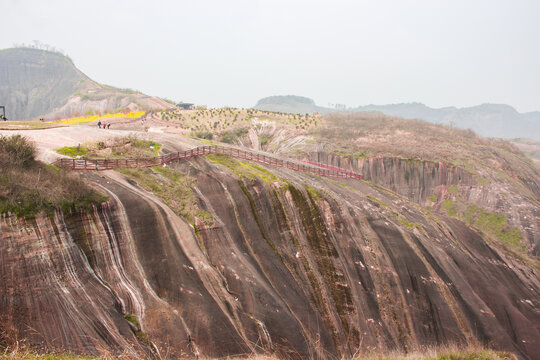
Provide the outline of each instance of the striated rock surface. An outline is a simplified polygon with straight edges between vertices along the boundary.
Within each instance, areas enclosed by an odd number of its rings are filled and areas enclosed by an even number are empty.
[[[540,257],[540,182],[540,169],[529,163],[522,163],[518,173],[515,165],[507,164],[503,155],[497,158],[499,162],[476,170],[469,170],[461,166],[455,166],[445,162],[437,162],[405,159],[396,157],[375,157],[365,158],[343,157],[323,151],[311,154],[312,161],[330,164],[363,174],[364,179],[391,190],[420,205],[433,207],[439,211],[445,201],[459,201],[469,208],[473,205],[504,216],[509,224],[519,229],[524,239],[525,252],[536,257]]]
[[[135,182],[116,172],[88,174],[88,180],[109,195],[109,201],[88,214],[56,214],[25,221],[3,213],[0,224],[0,326],[4,337],[15,335],[50,349],[67,349],[81,353],[132,353],[157,351],[174,356],[206,356],[215,357],[256,352],[273,352],[285,357],[341,357],[376,349],[412,349],[425,345],[480,343],[514,352],[522,359],[536,359],[540,353],[540,281],[537,269],[488,242],[462,222],[426,211],[418,205],[436,188],[469,181],[466,174],[434,164],[426,167],[416,189],[392,192],[366,182],[328,180],[283,169],[267,168],[273,175],[240,178],[228,168],[201,158],[173,165],[179,171],[194,179],[192,189],[199,207],[212,216],[213,224],[208,226],[196,218],[194,225],[181,218],[161,199],[143,189]],[[373,162],[372,180],[379,166]],[[411,174],[409,185],[417,175]]]

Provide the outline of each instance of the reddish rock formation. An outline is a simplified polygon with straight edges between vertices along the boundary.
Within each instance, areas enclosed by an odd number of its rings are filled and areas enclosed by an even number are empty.
[[[40,216],[33,220],[23,220],[4,214],[0,223],[0,317],[4,333],[18,336],[51,349],[67,349],[81,353],[161,351],[177,356],[198,354],[212,357],[268,351],[286,357],[325,356],[335,358],[373,349],[412,349],[425,345],[481,343],[494,348],[509,350],[528,360],[540,355],[540,283],[538,270],[491,244],[461,222],[427,212],[413,202],[368,183],[355,180],[332,181],[283,169],[268,169],[283,180],[240,179],[228,169],[199,158],[174,167],[197,180],[193,189],[200,208],[213,215],[213,226],[197,223],[196,230],[164,203],[118,173],[87,174],[90,181],[109,194],[110,200],[90,214]],[[461,174],[445,170],[447,175],[435,174],[431,180],[417,180],[426,189],[443,184],[437,178],[453,179]],[[425,199],[428,190],[417,189],[417,199]],[[138,319],[139,327],[123,317],[129,314]]]
[[[478,206],[485,210],[503,214],[512,226],[519,228],[525,241],[527,253],[540,258],[540,176],[540,170],[532,164],[524,163],[509,165],[507,159],[502,156],[497,158],[500,163],[496,165],[500,170],[485,166],[477,170],[468,170],[461,166],[455,166],[447,163],[382,157],[362,158],[346,157],[320,152],[311,154],[314,161],[325,163],[352,170],[363,175],[365,180],[389,189],[421,205],[430,205],[439,210],[444,200],[454,200],[458,198],[464,202]],[[435,196],[436,201],[430,201],[429,196]],[[454,187],[454,191],[448,191],[450,187]],[[520,174],[515,173],[520,168]]]

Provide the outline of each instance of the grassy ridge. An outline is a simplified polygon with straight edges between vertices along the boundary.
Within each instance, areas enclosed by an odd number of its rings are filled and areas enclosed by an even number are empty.
[[[129,178],[135,181],[144,189],[151,192],[159,197],[164,201],[180,216],[186,219],[189,223],[195,224],[196,217],[206,225],[212,225],[213,220],[211,215],[199,208],[194,194],[191,188],[195,183],[195,180],[176,170],[169,168],[158,166],[150,168],[128,169],[118,169],[117,171]]]

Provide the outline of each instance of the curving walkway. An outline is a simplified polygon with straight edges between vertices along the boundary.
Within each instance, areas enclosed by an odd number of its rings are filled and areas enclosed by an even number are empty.
[[[224,154],[233,157],[261,163],[273,166],[287,168],[292,170],[313,173],[321,176],[330,177],[356,179],[362,179],[363,176],[352,171],[323,164],[314,163],[302,164],[254,152],[226,147],[220,146],[201,146],[182,152],[172,153],[156,157],[124,159],[73,159],[63,158],[56,161],[55,164],[60,167],[71,170],[107,170],[121,168],[135,168],[157,166],[170,163],[170,162],[183,160],[202,155],[211,154]]]

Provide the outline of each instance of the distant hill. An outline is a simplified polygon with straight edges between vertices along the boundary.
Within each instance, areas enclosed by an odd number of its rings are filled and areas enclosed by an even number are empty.
[[[306,113],[311,114],[316,112],[323,113],[327,113],[332,111],[332,109],[317,106],[314,101],[310,98],[292,95],[283,95],[279,96],[272,96],[264,98],[258,101],[254,108],[260,110],[278,112],[289,113],[304,114]]]
[[[437,108],[432,108],[420,103],[409,103],[405,104],[381,105],[374,105],[360,106],[351,110],[358,111],[378,111],[388,115],[401,117],[411,119],[420,119],[434,123],[450,125],[456,127],[466,129],[471,129],[481,136],[494,137],[517,138],[528,138],[540,140],[540,112],[519,113],[512,106],[501,104],[482,104],[477,106],[462,108],[451,107]]]
[[[89,110],[102,112],[115,110],[128,107],[133,110],[155,110],[169,108],[170,104],[161,99],[148,96],[136,91],[119,89],[100,84],[92,80],[78,69],[69,58],[59,53],[31,48],[13,48],[0,51],[0,105],[6,106],[6,115],[11,120],[29,119],[42,116],[49,117],[82,114]]]
[[[421,103],[400,103],[402,104],[360,106],[355,108],[349,108],[345,111],[357,111],[380,112],[387,115],[411,119],[419,119],[438,124],[443,124],[465,129],[470,129],[482,136],[512,138],[527,138],[540,141],[540,112],[519,113],[512,106],[501,104],[482,104],[474,107],[460,108],[455,107],[431,108]],[[289,96],[271,96],[258,101],[255,108],[261,110],[292,113],[312,113],[317,112],[322,113],[339,112],[335,109],[317,106],[313,100],[308,98],[288,95]]]

